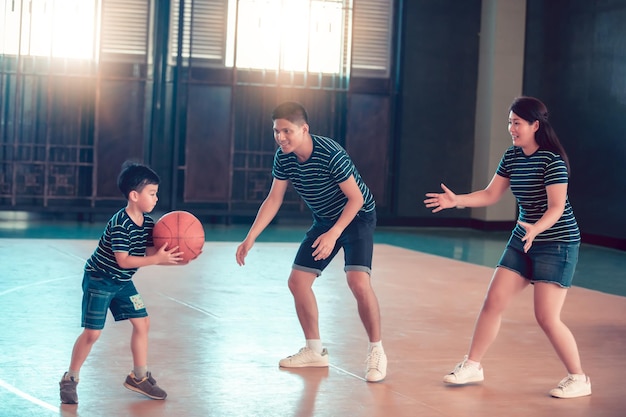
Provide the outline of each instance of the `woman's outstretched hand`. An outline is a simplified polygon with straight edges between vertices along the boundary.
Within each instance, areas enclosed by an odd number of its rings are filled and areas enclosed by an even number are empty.
[[[432,212],[435,213],[440,211],[444,209],[453,208],[457,206],[457,196],[448,188],[442,183],[441,187],[444,193],[425,193],[427,199],[424,200],[424,203],[427,208],[433,208]]]

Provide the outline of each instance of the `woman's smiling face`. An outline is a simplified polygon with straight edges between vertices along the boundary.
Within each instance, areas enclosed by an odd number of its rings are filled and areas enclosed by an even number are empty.
[[[535,121],[531,123],[511,111],[509,114],[508,125],[508,129],[513,141],[513,145],[522,148],[526,154],[530,154],[537,150],[539,146],[538,145],[535,138],[535,133],[539,127],[539,121]]]

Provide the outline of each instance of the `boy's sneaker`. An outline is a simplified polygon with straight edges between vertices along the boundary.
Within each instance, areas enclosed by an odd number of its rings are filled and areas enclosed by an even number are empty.
[[[444,376],[443,381],[450,384],[465,384],[475,382],[480,382],[484,380],[484,376],[483,369],[473,364],[469,364],[467,361],[469,357],[466,355],[463,360],[463,361],[456,365],[456,367],[448,374]]]
[[[557,387],[550,391],[551,396],[559,398],[573,398],[591,395],[591,385],[589,377],[585,376],[577,376],[569,374],[568,376],[561,380]]]
[[[382,349],[374,346],[368,354],[366,361],[366,374],[365,379],[369,382],[379,382],[383,380],[386,376],[387,364],[387,359],[386,355]]]
[[[329,365],[327,348],[324,348],[321,354],[318,353],[307,347],[305,347],[300,349],[298,353],[287,357],[279,361],[279,366],[287,368],[316,367],[328,367]]]
[[[74,377],[67,377],[67,371],[63,376],[62,380],[59,382],[60,388],[60,399],[63,404],[78,404],[77,388],[78,380],[75,380]]]
[[[134,374],[131,370],[131,372],[126,378],[124,385],[127,389],[140,393],[150,398],[157,400],[161,400],[166,399],[167,393],[158,386],[155,379],[152,377],[150,372],[147,372],[147,376],[141,379],[136,379]]]

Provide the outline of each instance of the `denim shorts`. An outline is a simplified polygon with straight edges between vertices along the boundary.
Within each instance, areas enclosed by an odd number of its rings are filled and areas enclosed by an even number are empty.
[[[554,283],[564,288],[571,287],[578,258],[580,243],[544,242],[534,242],[529,251],[525,253],[523,248],[524,244],[519,237],[513,235],[509,240],[505,249],[498,263],[498,267],[503,267],[518,273],[532,283],[539,282],[545,282]]]
[[[82,322],[82,326],[89,329],[100,330],[104,328],[107,312],[109,309],[116,321],[128,319],[144,317],[148,316],[146,309],[140,294],[137,291],[132,281],[122,281],[91,275],[85,271],[83,279]]]
[[[344,251],[345,271],[362,271],[371,274],[373,250],[373,237],[376,224],[376,210],[369,212],[359,212],[337,240],[335,247],[329,256],[325,259],[316,261],[312,255],[315,249],[311,247],[313,243],[321,234],[326,232],[333,226],[335,222],[324,221],[314,217],[314,222],[301,243],[292,268],[298,270],[315,273],[318,277],[337,254],[342,247]]]

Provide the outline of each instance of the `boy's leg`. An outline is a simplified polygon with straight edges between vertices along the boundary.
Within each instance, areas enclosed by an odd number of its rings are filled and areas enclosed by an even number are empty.
[[[75,342],[72,353],[69,371],[65,373],[59,383],[60,387],[60,398],[62,403],[67,404],[78,404],[77,385],[79,381],[78,375],[81,368],[95,343],[101,334],[101,330],[84,329]]]
[[[150,324],[149,316],[145,317],[137,318],[131,318],[130,321],[133,328],[131,338],[131,350],[133,358],[133,364],[135,369],[142,367],[147,367],[148,357],[148,336]],[[137,376],[142,377],[145,375],[138,375]],[[139,372],[135,371],[136,375]]]
[[[132,318],[130,319],[133,329],[131,339],[131,348],[133,359],[134,369],[125,379],[124,386],[129,389],[147,396],[153,399],[162,400],[167,397],[167,393],[158,386],[156,381],[147,369],[148,345],[148,336],[150,324],[149,317]]]
[[[78,337],[74,345],[70,365],[70,371],[78,372],[88,356],[94,344],[98,339],[102,331],[100,330],[88,329],[86,327]]]
[[[82,285],[83,289],[82,308],[82,317],[81,322],[84,329],[75,342],[73,349],[69,370],[63,376],[60,382],[60,395],[62,403],[71,404],[76,404],[78,401],[76,389],[79,379],[79,373],[82,366],[89,354],[93,345],[98,339],[105,324],[107,312],[111,301],[115,295],[116,289],[109,280],[91,277],[88,273],[84,273]]]

